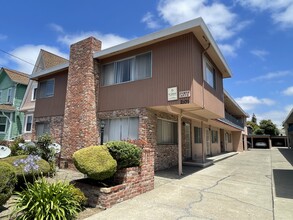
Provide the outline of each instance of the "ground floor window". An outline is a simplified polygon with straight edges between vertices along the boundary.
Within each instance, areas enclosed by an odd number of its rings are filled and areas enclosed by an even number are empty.
[[[26,114],[25,123],[25,130],[23,130],[27,133],[31,133],[32,132],[32,128],[33,116],[32,114],[28,114],[27,116]]]
[[[157,143],[160,144],[177,144],[178,142],[178,132],[177,123],[175,122],[159,119],[158,118],[157,131]]]
[[[194,143],[202,143],[202,129],[198,127],[194,127]]]
[[[0,131],[1,133],[5,133],[6,132],[7,122],[7,118],[4,116],[0,116]]]
[[[228,133],[228,143],[232,143],[232,134],[230,133]]]
[[[104,142],[119,140],[137,140],[138,138],[138,134],[139,118],[137,117],[128,117],[126,118],[120,118],[103,120],[104,124],[105,124],[104,131]]]
[[[36,124],[36,133],[37,137],[41,136],[45,134],[50,134],[50,129],[49,122],[39,122],[37,123]]]
[[[212,130],[211,133],[212,139],[212,143],[218,143],[218,131],[216,130]]]

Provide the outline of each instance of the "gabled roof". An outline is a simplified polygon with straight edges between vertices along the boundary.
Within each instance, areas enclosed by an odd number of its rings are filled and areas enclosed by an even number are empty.
[[[100,59],[123,53],[131,50],[153,44],[168,39],[185,34],[189,33],[193,33],[207,53],[221,72],[224,78],[228,78],[232,76],[232,73],[225,59],[216,43],[206,25],[201,17],[198,18],[181,24],[179,24],[171,27],[136,39],[132,40],[104,50],[99,51],[94,53],[93,58]],[[40,77],[47,76],[68,68],[69,66],[69,62],[67,62],[51,68],[40,72],[31,77],[33,79],[37,79]]]
[[[25,85],[28,85],[29,81],[29,75],[21,72],[5,68],[2,68],[2,70],[4,70],[8,76],[13,82],[18,83]]]
[[[38,57],[35,64],[35,68],[33,70],[32,74],[42,71],[46,69],[53,68],[51,67],[57,66],[64,63],[68,63],[68,60],[64,58],[52,53],[45,50],[41,49],[39,53]]]

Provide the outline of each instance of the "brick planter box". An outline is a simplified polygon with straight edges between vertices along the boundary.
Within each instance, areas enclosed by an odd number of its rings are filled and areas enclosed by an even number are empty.
[[[113,205],[154,189],[154,149],[147,145],[143,145],[142,150],[141,165],[138,167],[125,168],[117,171],[113,178],[114,186],[106,187],[101,187],[101,185],[98,186],[95,181],[87,179],[88,180],[82,179],[71,182],[82,191],[88,199],[88,205],[92,207],[109,208]]]
[[[119,184],[114,186],[108,187],[100,187],[93,184],[88,184],[84,179],[75,181],[73,181],[76,187],[80,188],[85,195],[88,199],[88,205],[92,207],[96,207],[96,206],[100,207],[104,209],[109,208],[115,204],[126,200],[134,197],[145,192],[152,190],[154,187],[154,180],[153,176],[149,176],[144,174],[141,167],[133,167],[129,168],[122,169],[117,172],[114,177],[114,182]]]

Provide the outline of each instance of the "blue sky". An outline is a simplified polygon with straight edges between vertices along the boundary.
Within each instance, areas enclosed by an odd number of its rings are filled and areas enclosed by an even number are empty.
[[[293,0],[205,0],[148,0],[142,1],[132,0],[116,1],[112,0],[102,1],[86,0],[82,1],[74,0],[67,0],[36,1],[31,0],[23,1],[10,0],[1,2],[0,44],[1,49],[34,64],[38,53],[41,48],[68,58],[70,44],[92,35],[99,39],[103,42],[103,49],[146,34],[201,16],[205,20],[228,63],[233,73],[233,77],[224,81],[225,88],[238,103],[251,115],[255,113],[258,119],[272,119],[279,127],[293,106],[293,62],[292,58],[293,44]],[[0,66],[19,70],[28,73],[32,72],[32,65],[14,58],[0,51]]]

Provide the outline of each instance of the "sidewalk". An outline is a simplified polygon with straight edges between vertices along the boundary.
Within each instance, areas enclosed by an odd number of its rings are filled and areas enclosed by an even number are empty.
[[[273,189],[274,215],[276,220],[283,220],[293,219],[293,161],[293,150],[286,148],[272,148],[271,151],[272,173],[273,179],[272,183]]]

